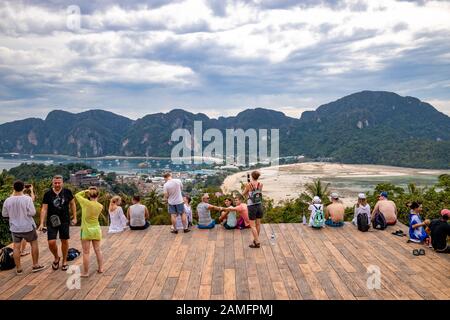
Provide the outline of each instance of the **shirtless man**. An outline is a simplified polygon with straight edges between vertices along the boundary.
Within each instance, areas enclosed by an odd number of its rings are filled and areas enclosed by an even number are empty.
[[[332,193],[331,195],[331,199],[332,203],[326,207],[325,214],[326,222],[325,222],[327,226],[336,227],[340,227],[344,225],[344,220],[345,208],[344,206],[339,199],[339,195],[336,193]]]
[[[374,208],[371,216],[373,221],[375,217],[375,213],[379,212],[383,214],[388,225],[395,225],[397,221],[397,210],[396,205],[393,201],[389,200],[388,199],[388,193],[384,191],[385,192],[381,192],[378,199],[379,199]]]

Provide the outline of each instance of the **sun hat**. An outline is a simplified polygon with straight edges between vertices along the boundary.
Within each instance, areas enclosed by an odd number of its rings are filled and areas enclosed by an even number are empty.
[[[359,199],[366,199],[366,195],[363,193],[359,193],[358,196]]]

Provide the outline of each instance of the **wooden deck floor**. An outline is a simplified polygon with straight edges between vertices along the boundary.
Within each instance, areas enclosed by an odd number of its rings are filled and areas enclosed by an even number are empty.
[[[406,243],[406,237],[402,238],[391,235],[391,229],[361,233],[348,224],[339,229],[328,228],[318,231],[299,224],[262,225],[262,249],[248,249],[251,236],[250,231],[228,231],[219,226],[213,230],[202,230],[194,229],[192,233],[172,235],[167,226],[152,226],[146,231],[127,231],[121,234],[107,235],[105,228],[102,247],[105,258],[105,274],[96,274],[96,264],[92,255],[90,278],[81,280],[81,289],[69,290],[65,284],[69,275],[60,270],[54,271],[50,268],[38,273],[30,273],[31,265],[30,255],[24,258],[25,275],[16,276],[14,270],[0,272],[0,299],[231,299],[446,299],[450,299],[450,261],[448,256],[439,255],[426,247],[426,256],[414,257],[411,250],[421,246]],[[381,271],[381,290],[371,290],[367,288],[367,268],[370,264],[378,266]],[[47,247],[45,236],[40,236],[41,261],[49,266],[52,261]],[[81,248],[78,228],[71,228],[71,247]],[[276,236],[275,245],[269,243],[267,235],[272,234],[272,229]],[[81,257],[72,263],[81,265]]]

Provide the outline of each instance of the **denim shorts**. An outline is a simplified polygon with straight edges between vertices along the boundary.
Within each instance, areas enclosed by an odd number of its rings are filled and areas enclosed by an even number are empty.
[[[169,214],[180,215],[182,215],[185,211],[184,204],[182,203],[180,204],[174,205],[170,205],[169,203],[168,210]]]

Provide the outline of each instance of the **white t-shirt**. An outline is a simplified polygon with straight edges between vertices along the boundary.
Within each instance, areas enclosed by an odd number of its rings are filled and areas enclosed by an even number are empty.
[[[163,191],[168,193],[168,201],[169,205],[178,205],[183,203],[183,199],[182,192],[183,187],[182,182],[178,179],[170,179],[164,184]]]
[[[313,226],[313,223],[315,215],[317,210],[322,210],[323,212],[323,204],[311,204],[308,208],[309,211],[311,211],[309,223],[309,226]]]
[[[371,216],[371,209],[369,204],[367,204],[364,206],[362,206],[362,207],[357,204],[355,207],[354,212],[354,217],[352,221],[352,222],[356,227],[357,225],[357,219],[358,215],[363,213],[367,213],[369,224],[370,226]]]
[[[145,206],[141,204],[135,204],[131,206],[130,207],[130,226],[135,227],[140,227],[144,226],[146,222],[145,217]]]
[[[36,211],[32,200],[30,196],[26,195],[22,195],[20,196],[11,196],[4,201],[3,207],[2,216],[9,218],[10,231],[16,233],[23,233],[32,231],[36,226],[33,217],[36,213]]]

